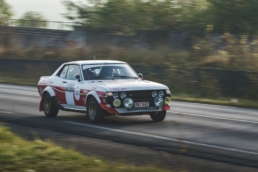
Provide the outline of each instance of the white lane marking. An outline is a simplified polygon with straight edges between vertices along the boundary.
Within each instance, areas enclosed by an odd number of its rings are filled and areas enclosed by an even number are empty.
[[[2,91],[0,91],[0,93],[6,93],[11,94],[24,95],[35,96],[39,96],[39,94],[26,93],[18,92]]]
[[[242,153],[250,154],[253,155],[257,155],[258,157],[258,153],[257,152],[253,152],[242,150],[232,148],[224,147],[213,145],[206,144],[202,143],[200,143],[189,141],[185,141],[177,139],[160,136],[149,134],[135,132],[122,130],[98,126],[86,124],[73,122],[66,121],[62,121],[62,122],[71,124],[84,126],[94,128],[106,130],[123,133],[136,135],[148,137],[158,139],[169,141],[171,141],[188,144],[199,146],[201,146],[205,147],[218,149],[235,152]]]
[[[0,111],[0,113],[10,114],[14,114],[12,112],[4,111]]]
[[[195,116],[207,118],[221,119],[226,120],[232,121],[243,122],[247,123],[258,124],[258,121],[252,121],[239,119],[229,118],[214,116],[208,116],[196,114],[191,113],[187,113],[174,111],[168,111],[168,112],[180,114],[191,116]]]

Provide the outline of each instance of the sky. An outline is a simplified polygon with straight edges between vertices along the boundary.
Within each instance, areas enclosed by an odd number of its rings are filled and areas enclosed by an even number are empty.
[[[12,10],[14,11],[15,15],[13,18],[16,19],[21,17],[23,13],[27,12],[28,11],[32,11],[39,12],[44,15],[46,19],[50,21],[70,21],[66,19],[60,15],[66,11],[66,10],[65,6],[62,4],[62,0],[6,0],[7,3],[12,6]],[[76,2],[78,1],[74,0],[72,0]]]

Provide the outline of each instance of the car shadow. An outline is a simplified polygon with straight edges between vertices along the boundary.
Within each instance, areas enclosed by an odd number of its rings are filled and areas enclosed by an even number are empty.
[[[101,122],[97,123],[97,125],[114,126],[118,127],[121,126],[128,126],[139,125],[148,124],[152,124],[154,123],[148,115],[134,116],[125,116],[114,115],[110,116],[106,116]],[[89,122],[85,114],[77,115],[78,114],[74,115],[70,114],[72,115],[61,115],[57,117],[58,120],[74,122],[82,123],[87,124],[93,124]]]

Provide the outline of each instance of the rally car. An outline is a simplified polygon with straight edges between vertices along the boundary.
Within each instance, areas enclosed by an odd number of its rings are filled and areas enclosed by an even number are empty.
[[[119,61],[103,60],[90,60],[86,61],[75,61],[62,64],[51,76],[42,76],[38,83],[38,91],[41,97],[39,110],[44,112],[47,117],[56,117],[59,110],[79,112],[86,112],[88,118],[90,122],[99,122],[107,115],[138,115],[149,114],[153,121],[163,121],[166,115],[166,111],[170,109],[170,91],[167,86],[154,82],[143,80],[143,76],[141,74],[137,74],[127,63]]]

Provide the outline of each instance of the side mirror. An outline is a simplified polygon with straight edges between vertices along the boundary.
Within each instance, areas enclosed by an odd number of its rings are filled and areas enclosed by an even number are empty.
[[[79,83],[80,81],[80,76],[77,72],[75,75],[75,77],[78,81]]]
[[[138,75],[138,77],[142,80],[143,80],[143,76],[140,72]]]

